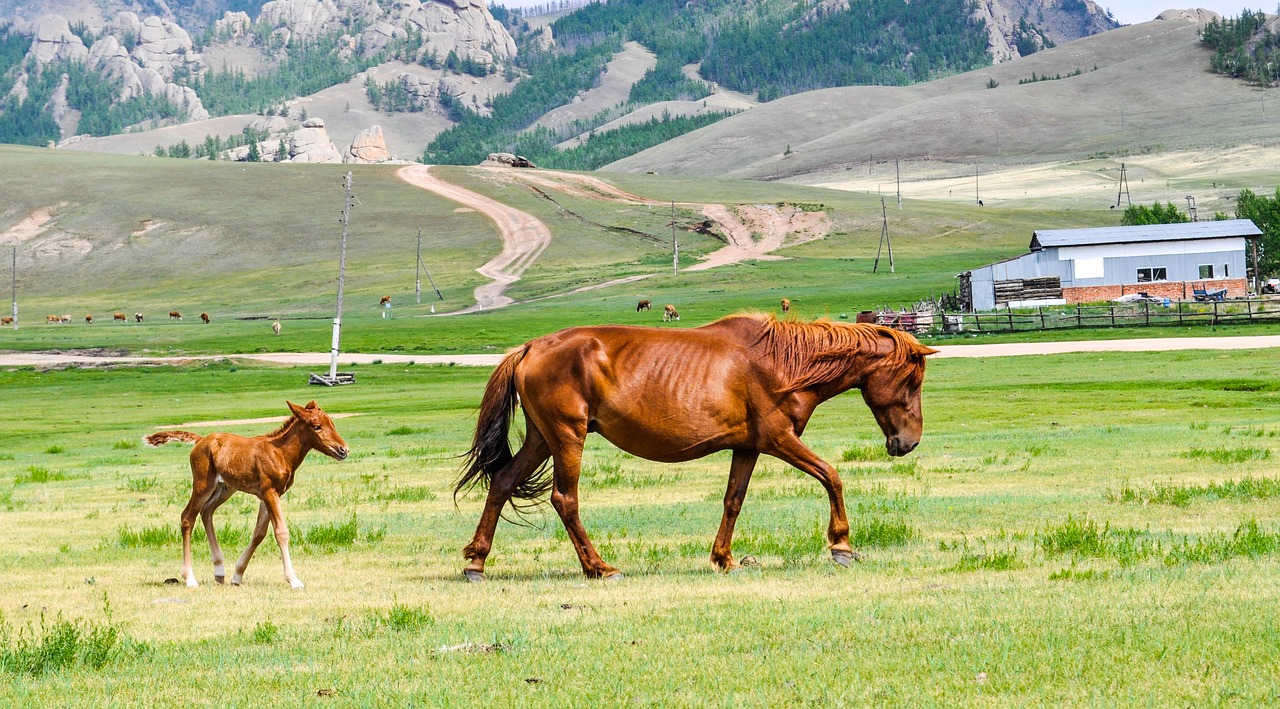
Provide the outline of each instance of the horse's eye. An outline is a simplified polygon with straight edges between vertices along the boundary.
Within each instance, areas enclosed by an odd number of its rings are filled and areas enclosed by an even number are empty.
[[[318,432],[322,430],[322,426],[320,425],[313,424],[313,429]]]

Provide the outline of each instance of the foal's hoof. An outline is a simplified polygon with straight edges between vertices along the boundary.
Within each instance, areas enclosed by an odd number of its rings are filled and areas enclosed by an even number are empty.
[[[304,589],[304,583],[296,579],[289,582],[292,590],[300,590]]]
[[[466,580],[471,583],[482,583],[484,580],[484,572],[473,569],[464,569],[463,574]]]
[[[225,584],[226,580],[225,575],[215,575],[214,578],[215,582],[219,584]]]
[[[849,567],[853,561],[861,561],[861,555],[851,551],[835,550],[831,550],[832,560],[843,567]]]
[[[624,576],[622,572],[615,572],[602,578],[607,582],[618,582],[624,580]]]

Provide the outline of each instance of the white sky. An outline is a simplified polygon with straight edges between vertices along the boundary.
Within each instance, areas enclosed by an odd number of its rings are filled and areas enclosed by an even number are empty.
[[[1214,11],[1225,17],[1238,17],[1243,9],[1260,10],[1270,13],[1277,13],[1277,0],[1269,0],[1265,2],[1258,0],[1109,0],[1095,0],[1105,8],[1110,9],[1114,17],[1123,24],[1136,24],[1152,20],[1166,9],[1200,7]],[[519,7],[547,4],[547,0],[488,0],[513,9]]]

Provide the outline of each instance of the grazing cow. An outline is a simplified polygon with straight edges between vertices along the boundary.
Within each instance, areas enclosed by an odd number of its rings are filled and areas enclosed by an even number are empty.
[[[645,299],[639,301],[636,308],[637,312],[643,311],[647,311],[652,309],[652,304],[651,300]]]
[[[92,324],[93,320],[93,315],[89,314],[85,316],[85,320],[87,324]]]
[[[788,313],[791,307],[791,301],[786,298],[781,298],[781,309],[784,314]]]
[[[69,314],[65,314],[60,317],[60,323],[68,324],[72,321],[72,317]]]
[[[134,318],[136,323],[141,323],[144,321],[144,317],[142,313],[134,312]]]
[[[0,325],[8,326],[13,324],[14,318],[9,316],[4,317],[0,318]]]
[[[170,311],[169,316],[170,319],[175,319],[182,320],[182,314],[178,311]]]
[[[204,324],[208,324],[210,322],[210,318],[207,312],[203,312],[199,315]]]
[[[664,311],[662,319],[664,321],[679,321],[680,317],[674,305],[666,304],[664,307]]]
[[[125,313],[119,312],[115,312],[113,315],[113,321],[127,322],[127,317]]]
[[[60,316],[55,315],[46,315],[46,324],[57,323],[61,322]]]
[[[272,328],[274,335],[279,335],[281,331],[281,324],[278,320],[272,323]]]

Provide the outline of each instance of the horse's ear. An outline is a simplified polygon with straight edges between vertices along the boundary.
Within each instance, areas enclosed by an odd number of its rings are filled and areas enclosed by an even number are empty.
[[[286,400],[286,402],[292,413],[299,418],[303,418],[304,416],[305,409],[294,403],[290,401]]]
[[[314,409],[318,408],[317,404],[316,404],[315,400],[311,400],[305,407],[307,409]]]
[[[919,352],[922,356],[928,356],[938,354],[941,352],[939,350],[922,345],[920,345]]]

